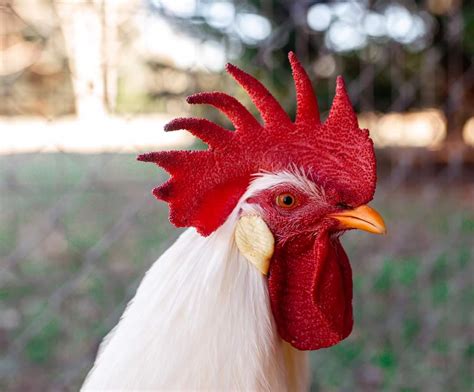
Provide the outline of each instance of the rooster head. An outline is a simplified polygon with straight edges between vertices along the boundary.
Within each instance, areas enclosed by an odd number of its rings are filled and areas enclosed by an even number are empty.
[[[268,277],[268,288],[272,311],[280,336],[298,349],[311,350],[332,346],[348,336],[352,329],[352,276],[350,264],[339,240],[340,234],[349,229],[360,229],[374,233],[385,233],[385,227],[381,215],[366,205],[373,198],[376,182],[375,154],[368,130],[360,130],[342,78],[338,76],[335,96],[328,118],[321,122],[316,98],[309,78],[294,54],[290,52],[289,57],[295,82],[297,105],[296,120],[292,121],[276,100],[260,82],[233,65],[227,65],[227,71],[247,92],[261,114],[264,124],[260,124],[243,105],[234,98],[222,92],[199,93],[188,97],[188,103],[212,105],[227,115],[234,125],[235,131],[228,130],[203,118],[177,118],[165,126],[166,131],[186,129],[210,145],[207,151],[167,151],[139,155],[138,160],[157,163],[171,174],[171,178],[152,192],[170,205],[170,221],[178,227],[194,226],[203,237],[209,235],[222,225],[242,198],[241,219],[236,230],[237,244],[242,253]]]

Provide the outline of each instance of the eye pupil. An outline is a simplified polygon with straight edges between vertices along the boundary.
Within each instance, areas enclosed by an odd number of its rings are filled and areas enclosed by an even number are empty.
[[[292,205],[294,201],[292,196],[288,195],[285,195],[282,199],[283,204],[288,205],[286,206],[290,206]]]

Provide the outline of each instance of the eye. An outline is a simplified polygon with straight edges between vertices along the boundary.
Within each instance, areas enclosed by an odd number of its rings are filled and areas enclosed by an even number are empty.
[[[279,207],[286,208],[290,208],[294,207],[296,203],[296,199],[295,198],[292,194],[288,193],[284,193],[279,195],[278,195],[276,199],[276,203]]]

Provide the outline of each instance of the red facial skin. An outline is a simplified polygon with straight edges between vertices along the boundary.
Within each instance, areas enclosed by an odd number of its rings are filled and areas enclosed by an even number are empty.
[[[340,196],[333,190],[325,190],[325,202],[318,201],[290,185],[281,185],[269,190],[263,191],[248,200],[249,203],[258,204],[263,211],[263,217],[275,238],[275,250],[270,265],[268,280],[269,292],[272,310],[280,336],[299,350],[314,350],[334,345],[349,335],[353,326],[352,303],[352,274],[348,259],[338,239],[340,231],[335,220],[327,215],[342,210]],[[293,195],[296,200],[295,205],[290,208],[279,206],[276,202],[277,196],[286,193]]]

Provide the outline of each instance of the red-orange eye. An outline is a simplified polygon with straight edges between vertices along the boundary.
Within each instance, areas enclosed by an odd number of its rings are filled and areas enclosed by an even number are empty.
[[[295,198],[292,194],[288,193],[284,193],[279,195],[278,195],[276,199],[276,203],[279,207],[286,208],[290,208],[294,207],[296,203],[296,199]]]

